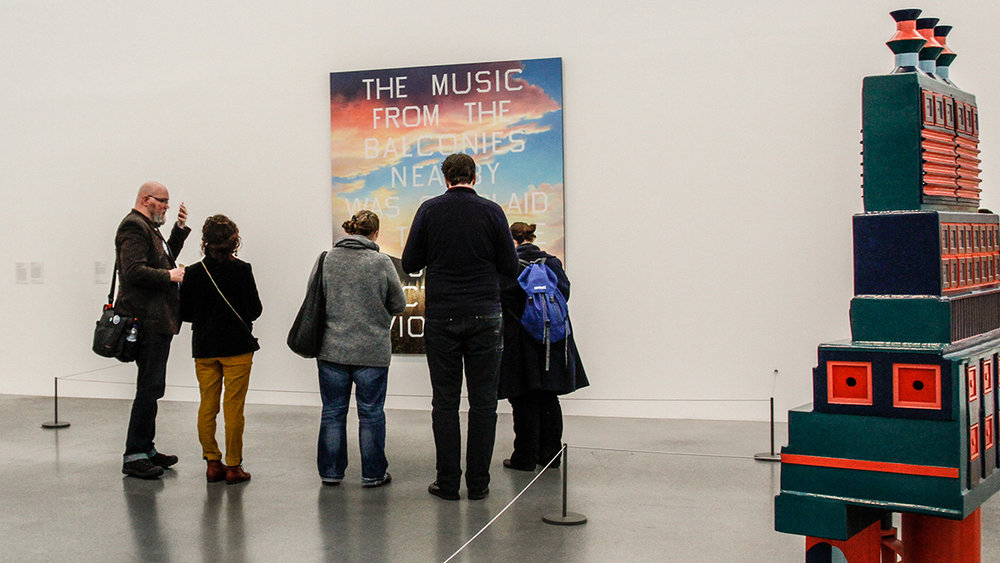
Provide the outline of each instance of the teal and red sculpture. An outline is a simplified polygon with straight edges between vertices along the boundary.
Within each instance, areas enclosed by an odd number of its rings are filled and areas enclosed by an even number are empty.
[[[789,411],[789,442],[781,454],[781,490],[775,501],[775,529],[806,536],[806,561],[895,562],[900,553],[908,563],[927,561],[980,562],[979,507],[1000,488],[1000,459],[997,455],[997,376],[1000,351],[1000,217],[979,208],[978,114],[975,97],[952,84],[947,69],[956,56],[943,42],[950,28],[928,18],[917,20],[919,9],[893,11],[898,33],[887,43],[896,56],[896,68],[891,74],[866,77],[863,86],[863,173],[864,213],[854,216],[855,295],[850,308],[852,340],[820,344],[814,376],[814,403]],[[892,525],[892,513],[902,513],[900,539]]]

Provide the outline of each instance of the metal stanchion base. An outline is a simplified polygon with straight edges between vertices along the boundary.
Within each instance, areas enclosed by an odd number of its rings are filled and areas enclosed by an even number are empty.
[[[754,455],[754,459],[758,461],[780,462],[781,458],[780,454],[776,454],[768,452],[762,452]]]
[[[554,525],[569,526],[584,524],[587,520],[585,516],[581,514],[573,512],[568,512],[564,515],[559,513],[543,516],[542,520],[546,523]]]
[[[45,422],[41,424],[42,428],[50,429],[54,429],[65,428],[70,426],[70,422],[60,421],[54,421],[50,422]]]

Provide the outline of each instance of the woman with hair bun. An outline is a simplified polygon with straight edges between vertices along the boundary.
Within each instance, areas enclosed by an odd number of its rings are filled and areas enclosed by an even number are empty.
[[[323,405],[318,442],[317,465],[323,485],[339,485],[348,465],[346,427],[352,384],[357,386],[355,394],[358,412],[363,487],[377,487],[391,482],[385,451],[385,422],[384,407],[388,372],[392,351],[390,328],[393,317],[404,311],[406,303],[399,277],[389,256],[381,253],[376,242],[379,232],[379,217],[371,211],[361,210],[341,225],[348,235],[337,241],[332,249],[318,259],[313,271],[322,263],[322,277],[326,298],[326,327],[321,348],[317,356],[320,392]]]
[[[244,410],[253,354],[260,347],[252,333],[252,323],[260,316],[262,309],[251,266],[235,257],[242,242],[236,224],[223,214],[207,217],[202,230],[202,251],[205,256],[202,261],[187,268],[184,282],[181,286],[181,320],[192,323],[192,349],[201,398],[198,416],[198,433],[207,467],[206,478],[208,482],[225,481],[232,485],[249,480],[252,476],[242,468],[243,454]],[[225,425],[225,464],[216,439],[217,417],[220,408],[220,397]]]
[[[513,454],[502,462],[506,468],[533,472],[538,464],[545,465],[560,452],[563,426],[561,408],[557,397],[589,385],[572,333],[566,337],[569,341],[550,344],[548,352],[550,356],[546,370],[546,345],[533,338],[520,322],[527,298],[517,279],[501,277],[500,284],[503,313],[503,349],[499,379],[498,398],[507,398],[512,407],[515,437]],[[510,226],[522,271],[525,264],[544,259],[544,264],[556,275],[558,288],[567,302],[570,296],[570,282],[558,258],[543,251],[534,244],[536,225],[517,221]],[[557,459],[551,467],[558,467],[561,461]]]

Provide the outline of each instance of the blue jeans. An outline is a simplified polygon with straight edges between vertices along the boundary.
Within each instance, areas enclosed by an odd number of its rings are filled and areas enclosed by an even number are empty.
[[[445,491],[458,491],[462,473],[460,464],[461,432],[458,413],[464,372],[469,404],[468,427],[466,447],[466,485],[469,490],[480,491],[488,486],[490,479],[489,471],[495,442],[497,397],[497,381],[502,348],[502,320],[499,312],[494,315],[473,316],[443,319],[429,318],[425,320],[425,344],[432,389],[432,426],[436,449],[437,484]]]
[[[362,465],[362,483],[374,482],[384,478],[388,464],[385,454],[385,417],[383,408],[386,396],[388,367],[351,366],[317,359],[320,391],[323,404],[318,442],[317,465],[320,476],[325,481],[341,481],[348,463],[346,436],[346,420],[350,402],[352,384],[357,384],[356,397],[359,420],[359,437]]]
[[[127,434],[124,458],[126,462],[155,455],[156,451],[154,446],[155,424],[158,408],[157,401],[164,396],[167,360],[173,335],[168,333],[140,333],[136,358],[137,372],[136,393],[132,404]]]

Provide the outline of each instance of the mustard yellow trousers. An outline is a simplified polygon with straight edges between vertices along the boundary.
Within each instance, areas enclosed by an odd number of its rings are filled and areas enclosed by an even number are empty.
[[[195,368],[200,390],[201,399],[198,416],[198,433],[203,452],[203,459],[222,461],[222,454],[216,440],[217,418],[220,408],[220,397],[225,426],[226,465],[236,466],[242,463],[245,400],[248,389],[253,353],[236,356],[195,359]]]

